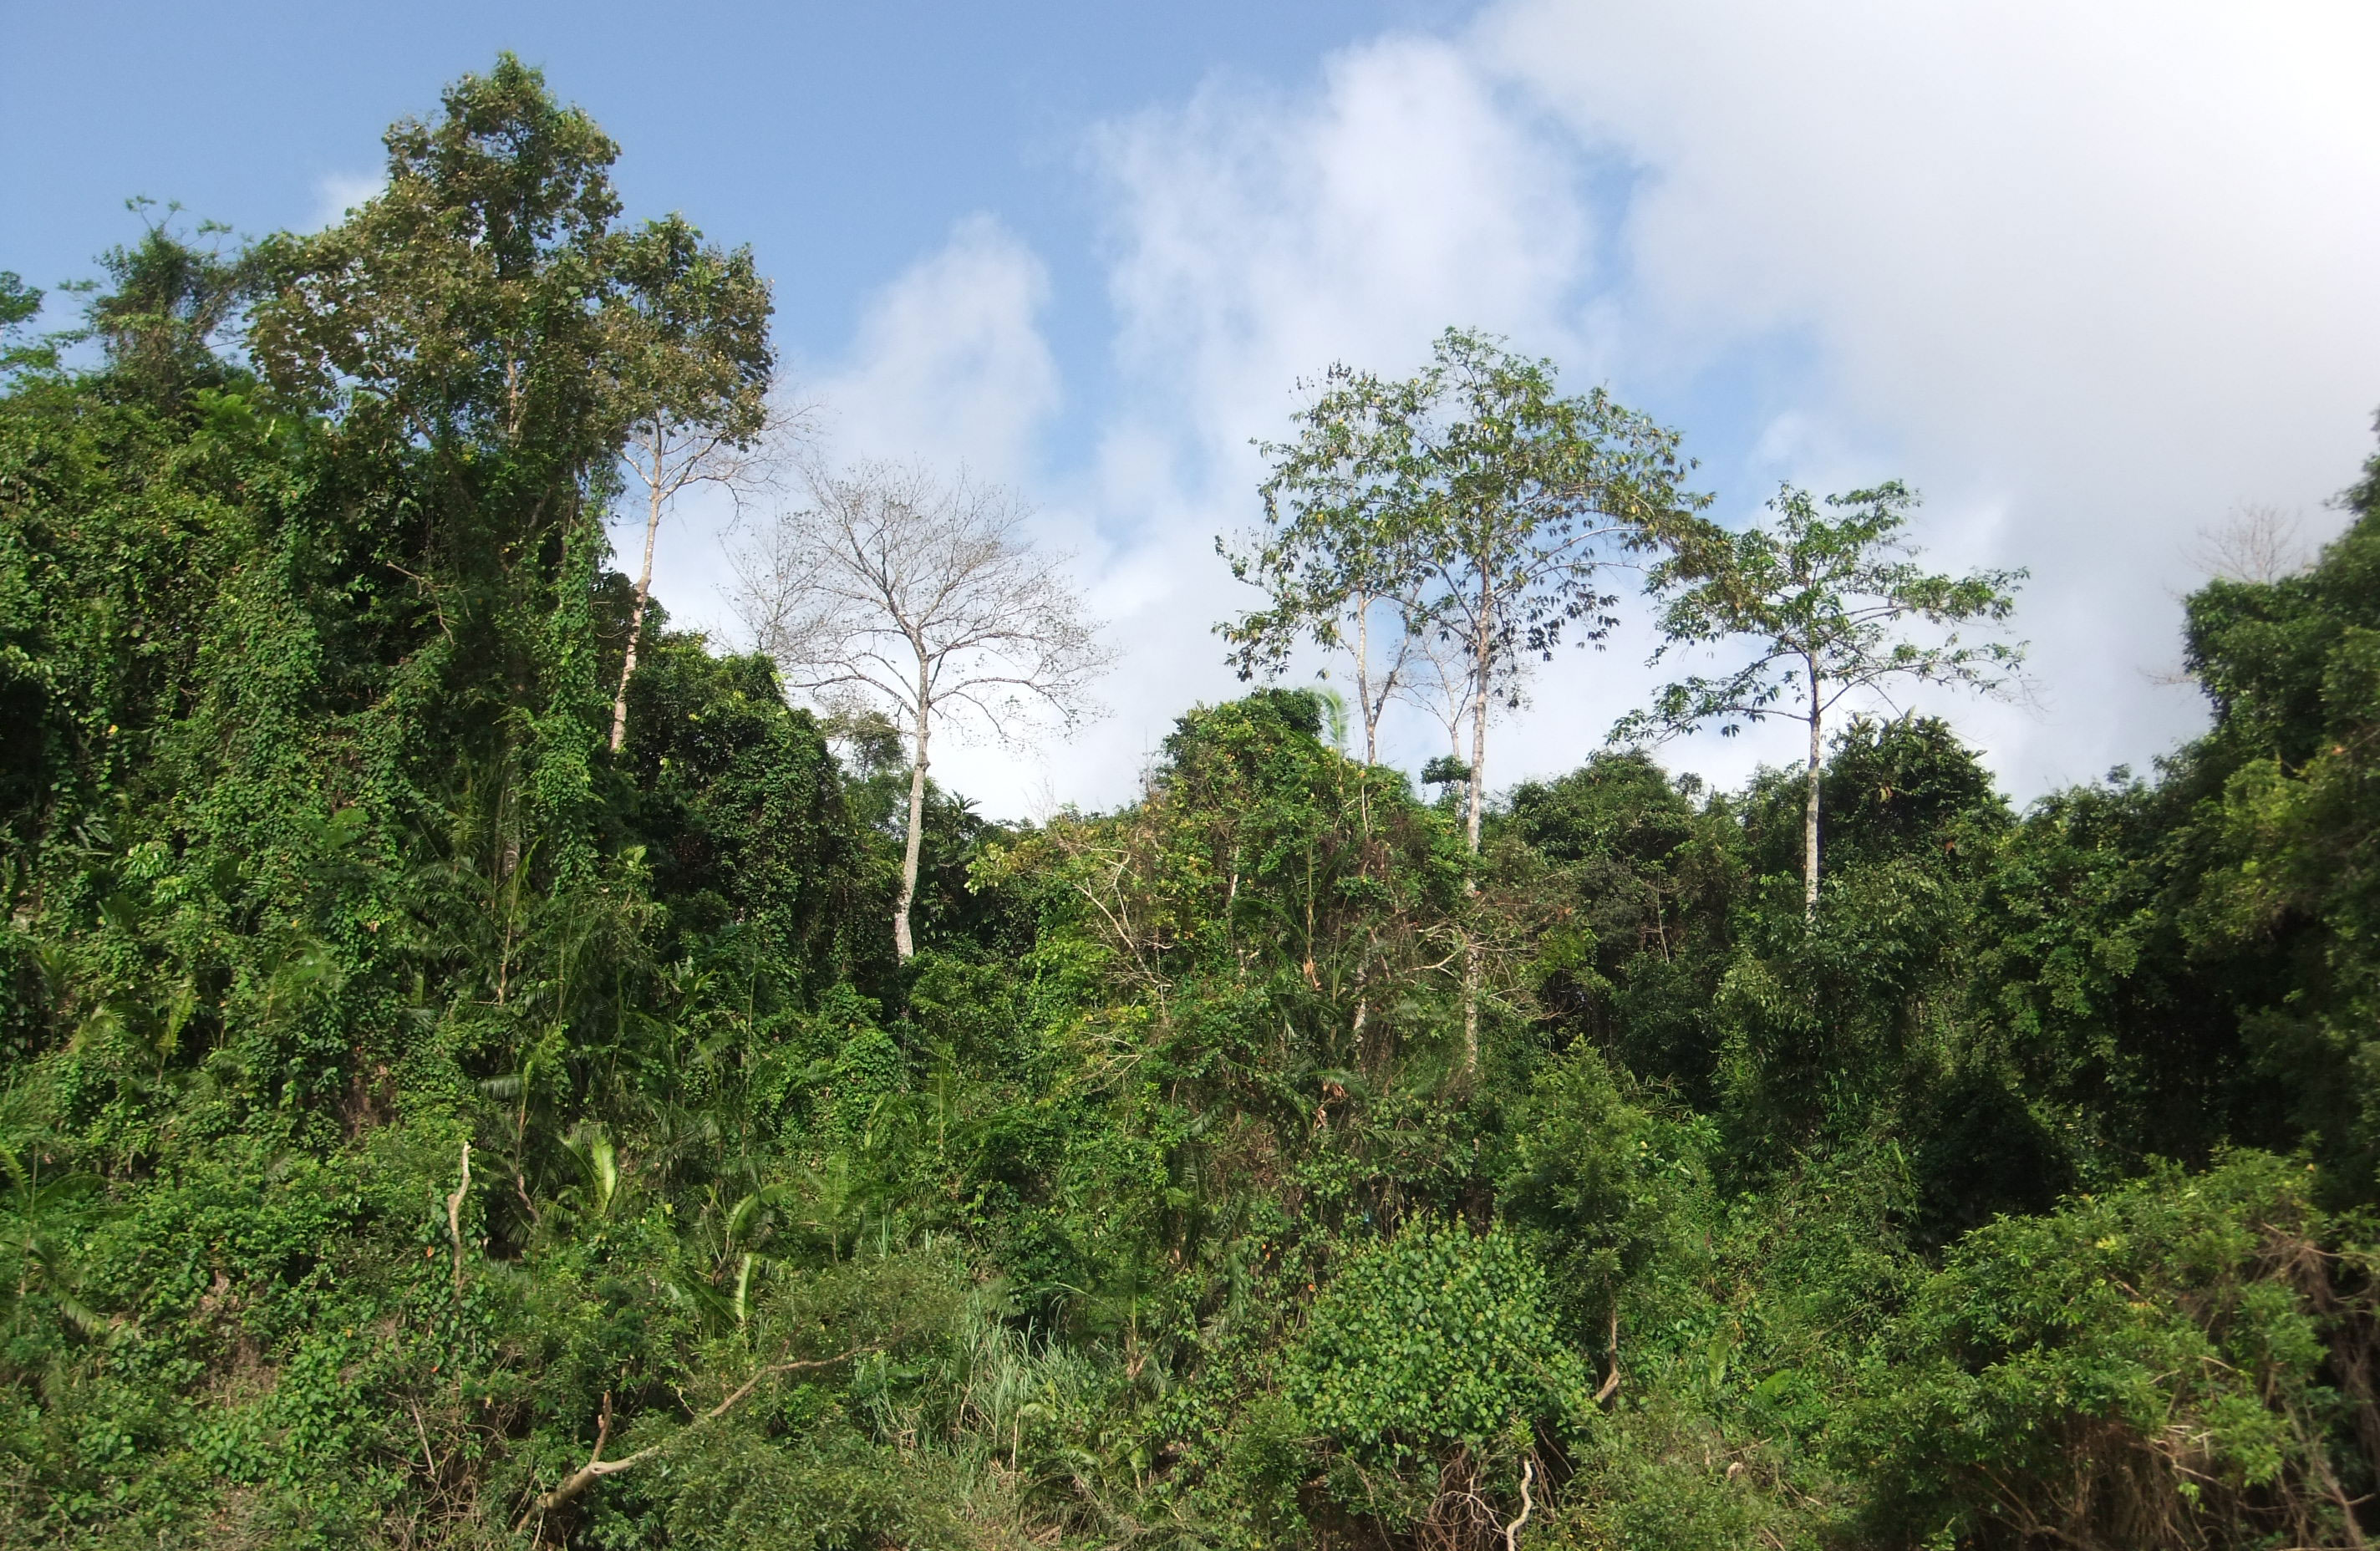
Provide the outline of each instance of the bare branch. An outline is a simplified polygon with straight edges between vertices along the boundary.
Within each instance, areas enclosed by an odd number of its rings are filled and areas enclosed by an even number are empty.
[[[680,1444],[699,1428],[724,1416],[744,1400],[766,1379],[800,1372],[822,1370],[881,1350],[880,1343],[853,1348],[829,1358],[782,1361],[759,1367],[740,1387],[666,1439],[616,1460],[605,1460],[601,1457],[612,1429],[612,1399],[608,1390],[603,1396],[597,1437],[589,1460],[550,1491],[536,1497],[521,1523],[526,1524],[530,1514],[550,1513],[569,1503],[604,1477],[624,1472]]]
[[[2200,529],[2187,557],[2195,567],[2210,577],[2243,583],[2269,584],[2303,570],[2311,562],[2301,514],[2265,504],[2248,504],[2236,508],[2219,527]]]
[[[789,691],[834,710],[871,708],[885,714],[910,744],[912,778],[902,894],[892,923],[900,954],[907,958],[931,740],[955,710],[957,728],[1012,743],[1051,722],[1070,729],[1099,712],[1089,687],[1112,659],[1066,573],[1067,557],[1038,551],[1025,538],[1026,509],[1009,492],[959,477],[944,480],[919,465],[872,463],[841,474],[815,466],[804,470],[805,503],[783,515],[735,554],[737,612],[758,644],[776,660]]]

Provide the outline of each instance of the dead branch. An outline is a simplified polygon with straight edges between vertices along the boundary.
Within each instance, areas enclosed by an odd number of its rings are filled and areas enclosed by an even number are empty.
[[[1535,1465],[1534,1459],[1524,1460],[1520,1483],[1522,1509],[1518,1516],[1502,1528],[1506,1551],[1516,1551],[1518,1532],[1533,1512],[1530,1489]]]
[[[758,1368],[741,1386],[668,1438],[614,1460],[601,1459],[612,1426],[611,1395],[606,1390],[599,1421],[598,1435],[589,1460],[553,1489],[535,1498],[516,1531],[527,1523],[531,1516],[551,1513],[573,1500],[606,1476],[625,1471],[677,1445],[698,1429],[725,1415],[750,1395],[764,1380],[797,1372],[821,1370],[880,1350],[880,1343],[870,1343],[827,1358],[781,1361]]]
[[[1608,1375],[1594,1396],[1594,1403],[1600,1405],[1609,1400],[1620,1388],[1621,1382],[1621,1372],[1619,1357],[1619,1318],[1616,1301],[1609,1318]]]

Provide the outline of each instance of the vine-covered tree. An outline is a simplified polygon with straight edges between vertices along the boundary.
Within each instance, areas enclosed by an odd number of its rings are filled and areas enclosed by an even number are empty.
[[[1778,520],[1730,535],[1708,531],[1682,534],[1649,579],[1665,600],[1655,661],[1682,648],[1748,637],[1755,645],[1754,660],[1724,676],[1692,676],[1663,687],[1651,706],[1621,718],[1613,733],[1622,742],[1673,735],[1716,721],[1730,735],[1751,721],[1778,717],[1804,722],[1807,733],[1803,860],[1805,915],[1815,915],[1820,876],[1820,779],[1827,714],[1848,696],[1874,692],[1895,681],[1957,685],[1988,693],[2004,689],[2022,662],[2022,648],[2001,641],[1966,642],[1951,628],[1931,643],[1909,638],[1911,626],[2005,621],[2023,571],[1975,570],[1960,578],[1926,572],[1904,535],[1917,498],[1899,482],[1827,497],[1828,517],[1804,491],[1787,486],[1768,504]]]

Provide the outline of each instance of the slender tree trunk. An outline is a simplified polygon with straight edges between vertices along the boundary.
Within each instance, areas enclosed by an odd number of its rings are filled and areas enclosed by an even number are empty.
[[[1468,851],[1475,860],[1481,850],[1487,721],[1493,644],[1492,616],[1493,594],[1483,574],[1479,609],[1475,620],[1472,750],[1467,795],[1466,837]],[[1479,1059],[1479,997],[1482,975],[1482,952],[1475,922],[1464,925],[1464,1036],[1463,1072],[1466,1080],[1475,1079]],[[1465,879],[1465,897],[1475,899],[1478,891],[1475,876]]]
[[[1474,668],[1475,677],[1473,704],[1472,755],[1467,796],[1466,840],[1469,852],[1475,856],[1481,849],[1486,740],[1489,674],[1491,670],[1490,647],[1484,629]]]
[[[1369,597],[1359,599],[1356,677],[1365,734],[1365,769],[1359,773],[1360,874],[1367,877],[1371,864],[1371,840],[1369,812],[1370,770],[1377,765],[1377,727],[1380,710],[1384,708],[1386,696],[1383,692],[1376,705],[1369,676]],[[1356,997],[1352,1027],[1354,1060],[1362,1064],[1362,1043],[1368,1018],[1368,968],[1375,943],[1374,935],[1368,927],[1354,976]]]
[[[916,754],[911,777],[901,888],[893,923],[896,952],[903,962],[914,956],[915,950],[911,924],[911,914],[919,872],[930,721],[930,706],[925,661],[921,656],[916,731]]]
[[[663,502],[661,434],[657,428],[649,447],[654,460],[649,487],[650,500],[649,519],[642,563],[627,634],[623,669],[615,697],[610,739],[610,750],[616,755],[624,745],[628,684],[637,665],[642,622],[650,593],[658,527]]]
[[[1357,619],[1358,634],[1355,673],[1360,712],[1364,721],[1365,748],[1365,763],[1367,768],[1377,764],[1377,729],[1378,714],[1372,697],[1369,672],[1368,638],[1369,629],[1369,600],[1368,597],[1360,599]]]
[[[1810,695],[1809,725],[1803,831],[1803,862],[1805,920],[1814,920],[1818,896],[1820,856],[1820,815],[1822,745],[1822,711],[1818,697],[1821,686],[1815,660],[1807,660]]]

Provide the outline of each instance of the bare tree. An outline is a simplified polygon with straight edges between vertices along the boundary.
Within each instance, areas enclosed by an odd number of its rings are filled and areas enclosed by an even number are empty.
[[[2200,529],[2188,555],[2193,565],[2209,576],[2236,582],[2269,584],[2304,569],[2311,560],[2300,514],[2266,504],[2248,504],[2236,508],[2220,527]]]
[[[904,960],[915,953],[910,917],[918,878],[925,793],[933,737],[947,718],[1010,742],[1051,720],[1070,728],[1095,711],[1088,685],[1111,660],[1063,570],[1066,557],[1035,550],[1024,536],[1025,509],[1006,491],[957,478],[944,480],[920,466],[870,463],[841,475],[815,468],[806,475],[808,504],[783,516],[736,556],[738,612],[794,689],[831,707],[870,705],[889,716],[909,743],[911,776],[901,889],[893,920],[896,949]]]

